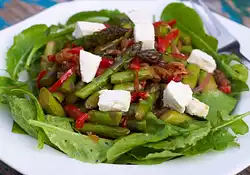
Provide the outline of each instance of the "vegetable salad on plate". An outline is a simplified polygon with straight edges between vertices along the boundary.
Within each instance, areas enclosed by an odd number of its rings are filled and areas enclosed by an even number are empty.
[[[223,150],[231,146],[240,146],[236,141],[237,135],[243,135],[248,132],[248,126],[242,119],[250,114],[249,112],[242,114],[231,114],[238,102],[241,92],[249,90],[246,82],[248,78],[248,71],[236,55],[225,55],[217,53],[217,40],[205,33],[202,21],[195,11],[181,3],[173,3],[166,6],[159,21],[152,22],[153,17],[143,10],[132,10],[125,14],[117,10],[84,11],[76,14],[69,18],[66,24],[61,24],[49,26],[42,24],[35,25],[30,27],[14,37],[14,42],[8,51],[6,57],[8,77],[0,77],[0,103],[8,105],[14,121],[12,132],[20,134],[26,134],[37,139],[40,150],[46,144],[64,153],[70,157],[84,162],[97,163],[132,164],[158,164],[176,158],[204,153],[213,150]],[[19,81],[19,74],[24,71],[29,75],[27,81]]]

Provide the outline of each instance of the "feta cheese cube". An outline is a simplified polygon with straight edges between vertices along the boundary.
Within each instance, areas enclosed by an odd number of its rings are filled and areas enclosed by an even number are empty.
[[[152,23],[143,23],[139,24],[135,24],[134,30],[134,34],[135,40],[136,42],[141,41],[142,41],[142,50],[153,49],[155,48],[155,36],[154,27]]]
[[[100,94],[98,104],[100,112],[101,111],[121,111],[126,112],[129,110],[131,98],[131,95],[129,91],[121,90],[103,90],[99,92],[101,93]]]
[[[153,20],[152,16],[154,16],[150,13],[146,11],[142,10],[133,10],[129,12],[127,13],[129,14],[127,14],[130,19],[134,24],[141,23],[152,23],[152,18]]]
[[[171,81],[164,90],[163,97],[164,106],[169,107],[181,113],[184,113],[186,107],[192,99],[192,91],[188,84],[186,85],[180,82],[176,83],[178,82]]]
[[[81,22],[77,22],[76,25],[74,32],[72,33],[73,37],[77,38],[76,39],[80,38],[84,36],[93,34],[95,32],[102,30],[106,28],[104,24],[100,23],[90,22],[79,21]]]
[[[216,68],[216,63],[212,56],[208,55],[208,54],[200,50],[196,49],[194,49],[191,53],[188,59],[187,60],[188,63],[192,63],[197,65],[198,66],[202,69],[208,72],[208,73],[212,73]]]
[[[87,83],[91,82],[94,78],[99,67],[99,65],[102,59],[101,57],[93,54],[89,52],[83,51],[85,50],[80,50],[80,61],[79,59],[80,65],[80,69],[82,80],[83,81]]]
[[[191,115],[200,116],[198,117],[203,117],[205,118],[208,114],[209,110],[209,106],[201,102],[197,99],[196,98],[192,98],[192,99],[189,103],[186,109],[186,112]]]

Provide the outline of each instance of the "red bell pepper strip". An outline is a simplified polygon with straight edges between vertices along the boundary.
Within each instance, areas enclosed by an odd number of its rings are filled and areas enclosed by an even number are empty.
[[[227,86],[223,86],[219,87],[219,90],[227,94],[230,94],[231,92],[231,86],[229,85]]]
[[[181,76],[175,75],[177,76],[169,76],[167,79],[167,83],[169,83],[171,81],[180,82],[182,80]]]
[[[40,72],[37,77],[36,84],[37,88],[41,89],[39,88],[41,88],[40,84],[40,80],[46,75],[47,71],[45,70],[44,70]]]
[[[174,19],[168,22],[164,21],[160,21],[156,22],[153,23],[154,27],[159,27],[161,25],[170,25],[168,26],[172,27],[176,24],[176,20]]]
[[[96,76],[98,76],[104,73],[105,70],[111,66],[114,62],[114,61],[108,58],[103,57],[98,69],[96,73]]]
[[[146,99],[149,97],[149,93],[142,91],[137,93],[139,94],[138,95],[140,98],[145,100]]]
[[[99,67],[102,68],[108,68],[112,65],[114,61],[108,58],[102,57],[102,61],[100,63]]]
[[[56,56],[54,55],[48,55],[48,61],[52,62],[56,61]]]
[[[86,120],[88,120],[89,117],[87,113],[84,113],[80,111],[80,109],[73,105],[69,104],[70,105],[66,105],[65,104],[64,109],[68,116],[76,120],[75,128],[76,127],[78,129],[82,128]]]
[[[158,37],[157,40],[158,51],[162,53],[165,53],[171,42],[179,35],[179,30],[177,29],[175,29],[171,31],[165,36],[163,37]]]
[[[83,47],[77,47],[73,48],[67,51],[70,52],[68,53],[79,55],[80,54],[80,50],[83,50]]]
[[[61,77],[58,81],[57,79],[57,83],[56,81],[49,89],[50,92],[56,92],[59,87],[75,72],[75,67],[73,67],[71,68],[63,75]]]

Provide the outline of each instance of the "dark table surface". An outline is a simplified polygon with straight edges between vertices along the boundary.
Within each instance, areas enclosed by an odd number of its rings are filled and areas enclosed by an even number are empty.
[[[71,1],[69,0],[0,0],[0,30],[16,23],[41,11],[44,9],[61,2]],[[210,8],[219,13],[237,22],[250,27],[250,0],[203,0],[206,1]],[[0,175],[21,175],[17,171],[0,161]],[[239,173],[239,175],[250,175],[250,167]]]

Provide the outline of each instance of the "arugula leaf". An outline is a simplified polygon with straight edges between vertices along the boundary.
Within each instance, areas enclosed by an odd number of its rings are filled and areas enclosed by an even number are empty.
[[[20,89],[14,89],[10,91],[13,92],[14,92],[26,94],[32,99],[36,107],[36,112],[38,122],[39,121],[45,121],[45,118],[42,107],[41,106],[36,97],[31,93],[27,91]],[[39,130],[38,131],[38,148],[41,149],[43,148],[45,140],[45,136],[46,137],[41,129]]]
[[[175,150],[179,148],[183,148],[194,145],[200,140],[204,138],[204,137],[208,135],[211,129],[211,126],[209,122],[198,121],[197,120],[196,125],[199,125],[199,128],[198,128],[186,133],[183,135],[167,139],[159,142],[153,143],[148,143],[142,146],[145,146],[150,148],[159,149],[171,150]]]
[[[230,95],[231,96],[235,96],[240,95],[240,93],[245,91],[249,91],[249,87],[248,86],[245,82],[238,80],[231,80],[231,84],[232,92]]]
[[[36,41],[40,39],[40,36],[43,36],[45,31],[47,30],[47,26],[45,25],[34,25],[23,31],[18,35],[14,37],[14,42],[11,48],[8,50],[7,55],[7,70],[13,80],[18,78],[18,74],[24,69],[27,58],[28,55]]]
[[[192,147],[190,147],[186,149],[183,150],[184,155],[193,155],[200,154],[213,150],[225,150],[227,146],[235,144],[235,137],[226,130],[224,129],[222,129],[215,132],[212,132],[207,136],[203,139],[197,142],[197,144]]]
[[[54,116],[50,115],[47,115],[46,117],[46,121],[47,123],[63,129],[73,132],[72,126],[71,126],[70,122],[73,122],[74,120],[69,118],[63,117]]]
[[[121,14],[122,13],[118,10],[102,10],[98,11],[85,11],[77,13],[69,18],[66,24],[68,24],[67,25],[76,23],[77,21],[81,21],[96,22],[103,23],[109,20],[111,17],[116,16]]]
[[[230,127],[235,133],[235,134],[239,134],[243,135],[247,133],[249,130],[248,126],[242,119],[245,117],[250,115],[250,112],[247,112],[243,114],[237,115],[228,115],[224,110],[223,112],[219,112],[219,115],[217,115],[217,120],[213,122],[213,127],[212,131],[216,131],[221,129],[222,128]]]
[[[218,43],[216,39],[211,36],[209,36],[205,33],[204,28],[202,21],[197,13],[193,9],[188,7],[181,3],[172,3],[167,6],[166,6],[161,15],[161,19],[167,21],[171,20],[172,19],[176,19],[177,21],[177,27],[183,32],[191,36],[194,48],[200,49],[206,52],[212,56],[215,60],[219,69],[223,71],[227,76],[237,80],[240,80],[244,82],[246,78],[245,74],[242,75],[243,70],[247,70],[245,66],[241,67],[241,72],[237,72],[239,71],[234,69],[236,68],[230,66],[227,61],[224,60],[217,52],[217,45]]]
[[[210,107],[209,112],[206,118],[208,120],[213,123],[215,120],[215,123],[218,118],[217,115],[218,111],[225,111],[228,115],[234,109],[237,103],[237,100],[232,97],[227,95],[217,89],[206,92],[204,92],[196,97],[202,102],[206,104]]]
[[[8,101],[12,116],[14,121],[22,128],[31,136],[37,138],[37,131],[35,127],[32,126],[27,122],[31,119],[36,119],[36,109],[32,102],[31,102],[25,98],[19,98],[15,96],[8,96]]]
[[[42,128],[52,143],[58,147],[59,149],[70,157],[82,161],[92,163],[97,163],[102,162],[106,160],[106,154],[108,150],[112,145],[113,141],[105,139],[99,138],[98,142],[93,141],[90,137],[76,133],[45,123],[33,120],[30,120],[29,123],[34,126]]]
[[[18,134],[22,134],[27,135],[27,131],[26,133],[25,130],[20,127],[16,122],[13,122],[12,131],[14,133]]]
[[[146,160],[150,159],[167,158],[171,158],[183,155],[180,153],[175,153],[168,150],[158,150],[150,148],[140,147],[138,147],[134,149],[129,152],[129,154],[130,154],[138,160]]]

